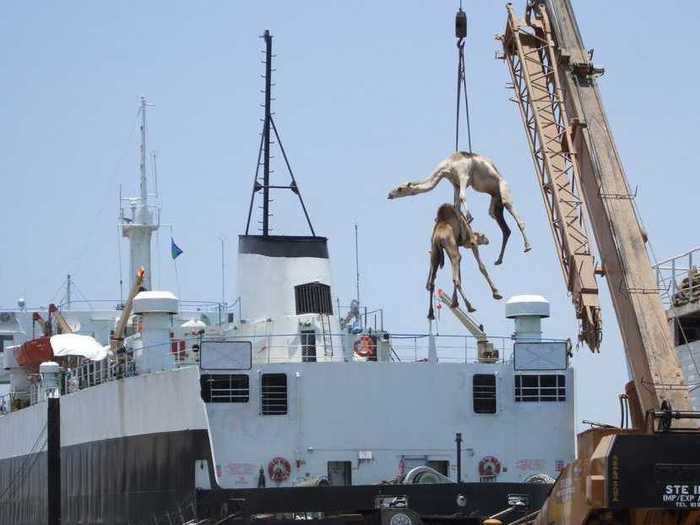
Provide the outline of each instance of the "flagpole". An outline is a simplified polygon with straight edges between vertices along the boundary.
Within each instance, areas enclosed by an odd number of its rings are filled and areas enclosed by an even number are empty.
[[[225,302],[225,268],[224,245],[224,238],[222,237],[220,238],[221,246],[221,298],[222,306]]]
[[[177,294],[178,298],[182,299],[179,281],[179,277],[177,263],[176,258],[183,252],[177,246],[174,241],[173,227],[169,225],[171,236],[171,256],[173,260],[175,273],[176,285]],[[177,248],[179,253],[176,254],[173,247]]]

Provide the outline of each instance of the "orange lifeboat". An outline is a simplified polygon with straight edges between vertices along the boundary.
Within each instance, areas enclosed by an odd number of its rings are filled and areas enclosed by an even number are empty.
[[[16,358],[19,365],[27,369],[37,369],[42,362],[51,361],[55,358],[53,352],[50,342],[50,336],[43,336],[26,342],[22,344]]]

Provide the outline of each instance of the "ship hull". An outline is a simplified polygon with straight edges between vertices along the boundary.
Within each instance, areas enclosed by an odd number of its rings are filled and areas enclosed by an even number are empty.
[[[209,438],[207,430],[187,430],[117,438],[63,447],[61,452],[62,474],[62,525],[96,523],[112,525],[150,523],[168,511],[192,514],[196,460],[210,458]],[[47,494],[46,451],[35,454],[10,458],[0,461],[0,486],[12,486],[0,504],[0,523],[31,525],[46,522]]]

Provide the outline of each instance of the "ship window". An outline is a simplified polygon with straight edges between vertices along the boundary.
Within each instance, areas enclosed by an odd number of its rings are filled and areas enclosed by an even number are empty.
[[[443,460],[430,460],[427,462],[427,466],[435,470],[441,474],[445,476],[449,476],[449,461]]]
[[[331,486],[348,486],[352,485],[352,480],[351,471],[352,463],[349,461],[328,461],[328,481]]]
[[[301,330],[301,338],[302,360],[304,362],[316,362],[316,334],[315,330]]]
[[[5,344],[6,341],[10,343],[11,344],[7,346],[11,345],[13,341],[13,337],[12,335],[4,334],[0,334],[0,352],[4,352]]]
[[[245,403],[249,401],[249,376],[244,374],[218,374],[216,375],[202,375],[200,379],[201,392],[201,396],[204,401],[215,403],[220,402],[241,403]]]
[[[515,375],[515,402],[533,402],[566,401],[566,379],[565,375]]]
[[[497,409],[496,390],[496,376],[493,374],[475,374],[473,377],[473,409],[476,414],[495,414]]]
[[[287,414],[288,405],[287,400],[287,378],[286,374],[262,374],[262,387],[261,391],[262,397],[262,415],[283,415]]]
[[[675,331],[676,345],[678,346],[683,345],[700,340],[700,316],[694,315],[688,315],[676,318],[675,327]]]
[[[333,310],[330,289],[328,285],[316,282],[295,286],[296,315],[312,313],[333,315]]]

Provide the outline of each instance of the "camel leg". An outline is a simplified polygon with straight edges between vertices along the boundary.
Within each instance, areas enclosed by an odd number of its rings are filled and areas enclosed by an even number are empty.
[[[446,249],[448,256],[450,260],[453,272],[453,290],[451,307],[455,308],[459,306],[457,294],[457,289],[461,287],[461,273],[460,269],[461,257],[458,246],[452,237],[448,242]]]
[[[494,198],[495,204],[493,216],[500,228],[502,233],[502,243],[498,259],[495,263],[496,266],[502,264],[504,252],[511,233],[511,231],[504,218],[504,207],[500,200]]]
[[[485,266],[480,258],[478,246],[472,246],[472,252],[477,262],[480,271],[487,281],[490,287],[492,292],[493,298],[498,300],[503,299],[501,295],[498,291],[491,279]]]
[[[429,293],[429,299],[428,320],[434,320],[433,298],[434,292],[434,288],[437,271],[439,264],[439,258],[436,254],[436,250],[441,248],[434,246],[431,251],[430,266],[428,280],[426,284],[426,289]]]
[[[462,297],[468,310],[468,312],[472,313],[473,312],[477,310],[472,306],[472,305],[465,295],[461,285],[457,288],[457,289]]]
[[[502,180],[499,185],[501,195],[500,195],[502,204],[514,219],[522,235],[524,243],[524,251],[527,252],[531,250],[531,247],[525,231],[525,223],[520,217],[514,206],[512,197],[508,186],[506,182]]]
[[[467,208],[466,203],[466,198],[462,199],[462,195],[460,192],[460,187],[454,185],[454,205],[457,210],[466,218],[467,224],[471,224],[473,217]]]
[[[429,291],[428,289],[429,295],[429,305],[428,314],[427,318],[431,321],[435,319],[434,312],[433,304],[432,300],[433,292],[434,289],[430,289]]]

